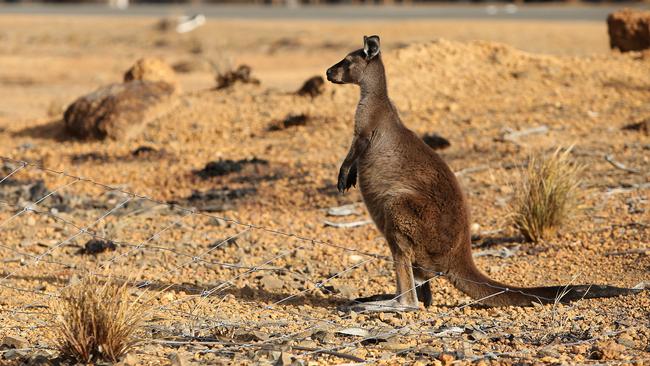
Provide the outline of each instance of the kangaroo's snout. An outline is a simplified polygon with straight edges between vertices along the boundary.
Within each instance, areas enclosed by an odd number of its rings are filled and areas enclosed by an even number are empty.
[[[326,76],[328,81],[333,82],[333,74],[334,72],[332,68],[329,68],[326,72]]]
[[[333,83],[338,84],[343,84],[344,82],[343,78],[342,77],[343,72],[342,71],[339,63],[329,68],[326,72],[327,80]]]

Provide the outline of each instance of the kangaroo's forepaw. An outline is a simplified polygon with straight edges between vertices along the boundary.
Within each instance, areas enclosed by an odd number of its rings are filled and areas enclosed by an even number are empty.
[[[387,295],[377,295],[366,298],[361,298],[351,302],[343,306],[341,310],[349,312],[352,311],[359,313],[378,312],[405,312],[418,311],[419,307],[417,305],[410,305],[402,304],[397,300],[393,294],[390,299],[367,301],[366,300],[370,298],[385,298]]]
[[[337,185],[337,188],[339,192],[344,193],[348,188],[349,190],[349,186],[347,186],[348,175],[346,171],[342,168],[339,173]]]

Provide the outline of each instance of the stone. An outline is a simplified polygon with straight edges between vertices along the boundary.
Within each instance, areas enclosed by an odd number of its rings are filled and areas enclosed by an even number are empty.
[[[25,338],[18,336],[5,336],[2,341],[0,345],[4,348],[9,348],[20,349],[27,348],[29,347],[29,343]]]
[[[102,87],[91,93],[79,98],[68,107],[64,114],[64,121],[66,130],[70,135],[82,139],[106,139],[121,140],[133,137],[143,130],[146,124],[167,112],[171,107],[170,98],[174,91],[174,87],[168,83],[136,80],[122,84],[113,84]]]
[[[438,356],[438,360],[440,360],[441,361],[443,365],[450,365],[455,361],[455,357],[452,355],[448,353],[443,353]]]
[[[17,361],[25,358],[26,356],[25,352],[15,349],[10,349],[4,352],[3,351],[2,357],[6,360],[10,360]]]
[[[221,73],[216,76],[216,89],[224,89],[230,87],[236,83],[248,83],[256,85],[260,84],[259,80],[252,77],[252,70],[250,66],[246,65],[239,65],[237,69],[228,71]]]
[[[325,344],[330,343],[334,343],[335,341],[335,334],[332,332],[325,330],[318,330],[312,334],[311,338]]]
[[[260,279],[260,283],[265,290],[271,291],[278,290],[282,289],[284,283],[282,280],[275,276],[271,275],[266,275]]]
[[[159,58],[149,57],[139,59],[129,70],[127,70],[124,76],[124,82],[136,80],[158,82],[164,82],[174,86],[174,89],[178,91],[179,87],[174,70],[166,63]]]
[[[184,366],[188,365],[188,362],[181,356],[177,353],[174,352],[169,355],[168,358],[171,362],[171,366]]]
[[[650,49],[650,11],[644,11],[628,9],[627,8],[620,11],[615,12],[609,15],[607,19],[609,37],[610,39],[610,47],[618,49],[622,52],[635,51],[641,51],[646,49]]]
[[[134,366],[138,365],[138,357],[131,353],[129,353],[123,358],[119,364],[123,365],[124,366]]]
[[[289,366],[293,364],[294,358],[291,354],[284,352],[282,352],[277,359],[277,362],[273,365],[278,366]]]
[[[324,79],[320,76],[314,76],[305,81],[301,88],[296,92],[297,95],[304,96],[309,96],[313,98],[323,93],[325,89],[325,84]]]
[[[38,354],[30,357],[24,365],[25,366],[52,366],[59,363],[56,362],[56,360],[52,360],[47,356],[43,354]]]
[[[620,335],[616,341],[619,344],[624,346],[628,348],[634,348],[637,346],[636,343],[632,337],[628,334],[624,334],[626,333]]]

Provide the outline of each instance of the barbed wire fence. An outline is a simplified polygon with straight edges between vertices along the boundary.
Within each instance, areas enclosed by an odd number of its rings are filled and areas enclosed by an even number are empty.
[[[194,352],[227,361],[277,357],[277,352],[287,352],[301,362],[327,357],[333,360],[360,363],[382,362],[391,357],[437,357],[433,350],[422,350],[422,344],[439,345],[441,339],[463,343],[464,350],[456,351],[455,358],[475,361],[486,359],[534,357],[530,350],[501,351],[495,346],[493,351],[475,354],[467,340],[467,328],[461,328],[457,318],[489,325],[474,330],[486,336],[496,336],[518,324],[506,319],[471,319],[462,311],[467,307],[512,289],[503,288],[484,298],[443,309],[421,319],[407,319],[390,326],[369,315],[336,311],[337,306],[350,300],[327,289],[329,284],[352,273],[380,263],[392,265],[391,258],[291,232],[245,222],[161,201],[93,180],[24,161],[1,157],[5,171],[0,179],[0,189],[10,187],[7,194],[0,194],[0,229],[3,233],[0,248],[4,264],[0,277],[0,288],[8,301],[0,302],[0,330],[30,334],[51,329],[55,315],[47,305],[71,286],[88,277],[117,280],[131,284],[138,291],[150,291],[161,299],[146,311],[146,335],[141,343],[171,348],[194,347]],[[306,251],[324,249],[360,256],[359,260],[323,276],[280,264]],[[286,294],[280,285],[272,292],[249,287],[249,278],[277,272],[298,279],[302,285]],[[647,321],[623,324],[617,329],[564,342],[537,345],[534,351],[592,343],[647,325]],[[96,240],[114,244],[112,254],[88,255],[70,261],[71,251],[84,252],[78,242]],[[515,336],[522,338],[548,333],[545,327],[526,325]],[[59,183],[50,190],[32,182],[44,175]],[[70,191],[83,184],[83,194],[68,195],[75,202],[61,203],[62,192]],[[223,251],[244,237],[247,245],[227,254]],[[397,343],[387,349],[384,345],[391,339],[417,340],[418,342]],[[315,336],[319,331],[338,336],[321,339]],[[198,282],[202,275],[217,280],[208,284]],[[266,246],[279,238],[283,247]],[[549,317],[557,310],[553,308],[543,310]],[[42,342],[34,348],[48,348],[48,342]],[[446,276],[438,273],[430,282]],[[44,283],[34,288],[34,281]]]

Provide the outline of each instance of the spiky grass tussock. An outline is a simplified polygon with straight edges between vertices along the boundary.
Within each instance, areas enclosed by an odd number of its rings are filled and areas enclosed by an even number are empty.
[[[62,356],[83,363],[102,361],[116,362],[128,353],[138,342],[135,336],[142,323],[144,307],[139,301],[141,296],[133,298],[127,282],[120,286],[109,280],[102,283],[96,278],[92,277],[83,280],[65,290],[60,298],[56,300],[54,307],[57,315],[56,322],[56,330],[58,346]]]
[[[527,240],[537,242],[548,237],[554,233],[567,218],[577,210],[580,177],[583,167],[570,161],[571,148],[565,150],[557,149],[554,153],[547,157],[540,155],[531,157],[520,186],[515,191],[515,196],[511,208],[515,226]]]

